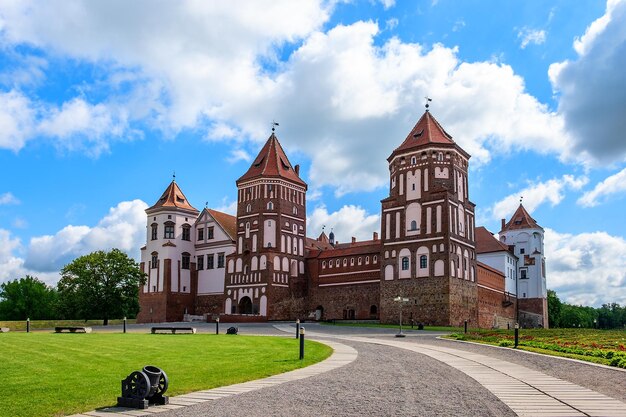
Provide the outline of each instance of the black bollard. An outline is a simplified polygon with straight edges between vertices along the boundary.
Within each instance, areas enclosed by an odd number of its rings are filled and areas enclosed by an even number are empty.
[[[302,360],[304,359],[304,346],[305,332],[305,328],[303,327],[301,327],[299,331],[300,340],[300,344],[299,359]]]
[[[28,334],[30,331],[30,318],[27,318],[26,326],[26,330]]]
[[[519,335],[519,326],[516,322],[514,332],[515,338],[514,347],[516,348],[518,347]]]
[[[296,321],[296,336],[295,336],[297,340],[299,338],[300,330],[300,321],[298,318]]]
[[[216,325],[216,335],[220,334],[219,333],[219,317],[215,319]]]
[[[127,319],[125,316],[123,319],[123,333],[126,333],[127,327]]]
[[[466,319],[464,322],[464,333],[467,333],[468,329],[468,323]]]

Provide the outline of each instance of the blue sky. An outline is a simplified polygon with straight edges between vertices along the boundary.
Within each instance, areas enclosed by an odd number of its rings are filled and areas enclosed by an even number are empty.
[[[299,163],[310,190],[308,197],[309,236],[318,235],[322,225],[334,228],[339,240],[366,239],[379,227],[380,200],[387,195],[387,156],[405,137],[424,110],[424,96],[432,97],[431,112],[471,155],[470,197],[477,206],[477,222],[497,233],[501,217],[509,217],[523,195],[525,206],[545,229],[549,287],[570,302],[594,305],[615,301],[626,304],[626,223],[621,218],[626,199],[626,1],[450,1],[302,1],[193,2],[95,1],[0,2],[0,176],[0,282],[30,273],[53,284],[65,262],[93,250],[119,247],[135,257],[145,238],[145,208],[158,198],[176,172],[177,181],[196,208],[209,207],[232,212],[236,181],[269,135],[272,119],[280,123],[277,133],[293,164]]]

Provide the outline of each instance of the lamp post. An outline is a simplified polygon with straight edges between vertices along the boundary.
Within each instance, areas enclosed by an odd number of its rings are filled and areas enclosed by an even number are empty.
[[[399,337],[405,337],[405,334],[403,334],[402,329],[402,311],[403,303],[409,302],[409,300],[410,299],[399,296],[394,298],[394,301],[400,303],[399,327],[399,333],[394,336]]]
[[[216,326],[216,335],[220,334],[219,333],[219,322],[220,320],[218,316],[215,320]]]

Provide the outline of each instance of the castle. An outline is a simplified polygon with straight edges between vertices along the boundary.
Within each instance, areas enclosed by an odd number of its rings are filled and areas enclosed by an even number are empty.
[[[526,327],[548,327],[543,230],[521,204],[508,222],[503,221],[498,241],[485,227],[475,227],[474,204],[469,200],[468,169],[470,157],[439,124],[427,109],[405,139],[389,156],[389,196],[381,200],[381,233],[374,232],[371,240],[336,243],[332,231],[328,236],[323,232],[316,238],[306,237],[306,183],[299,177],[299,165],[292,166],[273,131],[247,172],[237,180],[237,217],[206,208],[200,212],[191,205],[176,182],[172,181],[158,201],[147,210],[147,243],[141,250],[141,268],[148,276],[147,282],[140,290],[140,311],[137,322],[180,321],[185,314],[205,316],[208,320],[219,315],[230,321],[316,319],[379,320],[386,323],[398,321],[400,309],[410,322],[434,325],[460,325],[466,321],[473,327],[511,327],[517,322]]]

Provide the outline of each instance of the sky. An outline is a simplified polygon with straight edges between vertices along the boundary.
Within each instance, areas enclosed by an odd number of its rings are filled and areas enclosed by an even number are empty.
[[[137,259],[145,240],[146,208],[155,203],[176,173],[176,181],[195,208],[209,207],[235,214],[236,179],[244,173],[271,132],[272,121],[278,122],[277,135],[293,164],[301,164],[301,175],[309,187],[307,205],[308,235],[314,237],[332,226],[339,241],[369,239],[380,227],[380,200],[388,196],[388,156],[403,140],[424,111],[425,97],[431,97],[430,112],[470,155],[470,198],[476,205],[477,223],[497,234],[501,218],[510,218],[520,201],[545,230],[548,287],[569,303],[598,306],[611,302],[626,303],[626,106],[626,0],[438,0],[326,1],[322,0],[176,1],[0,0],[0,283],[31,274],[54,286],[64,265],[81,254],[118,247]]]

